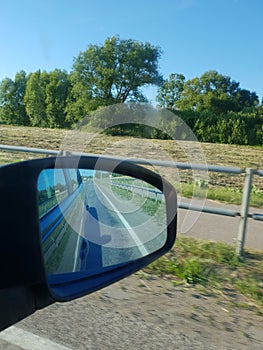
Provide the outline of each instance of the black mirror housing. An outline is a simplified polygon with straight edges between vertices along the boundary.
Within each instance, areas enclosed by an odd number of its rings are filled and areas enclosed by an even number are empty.
[[[40,159],[7,165],[0,168],[1,219],[0,260],[2,268],[0,283],[0,306],[1,310],[0,331],[37,310],[57,301],[67,301],[95,291],[123,278],[142,268],[164,254],[173,246],[176,236],[177,209],[176,194],[174,188],[157,174],[145,168],[130,162],[107,157],[68,156],[70,157],[61,157]],[[120,174],[144,181],[162,192],[165,198],[165,204],[167,223],[165,241],[161,246],[135,259],[116,264],[90,275],[76,272],[73,278],[66,280],[62,278],[62,282],[57,278],[54,284],[51,284],[52,278],[47,271],[42,239],[39,214],[38,181],[40,173],[47,169],[77,169],[102,171]],[[81,254],[85,257],[87,253],[87,240],[83,240]]]

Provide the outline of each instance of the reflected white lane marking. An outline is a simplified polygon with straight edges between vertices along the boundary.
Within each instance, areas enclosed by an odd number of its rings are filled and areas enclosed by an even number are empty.
[[[123,216],[111,201],[102,191],[97,184],[94,183],[100,192],[108,202],[111,206],[123,224],[126,229],[127,229],[135,243],[137,248],[138,248],[142,255],[142,256],[149,255],[149,252],[143,244],[136,233],[129,224]]]
[[[56,350],[72,350],[72,349],[54,342],[46,338],[41,337],[32,333],[17,327],[11,326],[0,333],[0,339],[4,340],[11,344],[15,345],[25,350],[51,350],[49,349]]]

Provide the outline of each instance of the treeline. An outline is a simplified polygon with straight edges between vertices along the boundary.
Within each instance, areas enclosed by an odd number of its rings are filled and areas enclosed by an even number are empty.
[[[158,90],[157,99],[159,106],[166,108],[181,117],[192,130],[200,142],[207,142],[249,145],[263,145],[263,104],[260,105],[258,97],[255,92],[251,92],[241,88],[239,82],[234,81],[228,76],[222,75],[215,71],[208,71],[201,76],[187,81],[182,74],[171,74],[169,78],[162,83]],[[175,131],[176,127],[173,120],[165,120],[166,128]]]
[[[67,72],[56,69],[52,72],[48,73],[39,71],[31,73],[27,76],[24,71],[17,73],[14,80],[7,78],[2,81],[0,88],[1,105],[0,110],[0,123],[11,124],[55,128],[61,127],[61,128],[70,126],[67,120],[66,111],[67,101],[69,94],[70,82]]]
[[[82,52],[74,59],[71,73],[58,69],[48,72],[39,70],[29,74],[23,71],[18,72],[14,79],[6,78],[0,83],[0,123],[53,128],[70,128],[85,118],[91,125],[98,124],[108,125],[111,116],[93,113],[102,107],[131,102],[148,102],[142,89],[149,85],[157,85],[158,89],[156,100],[159,107],[167,109],[173,113],[160,114],[160,130],[147,127],[143,125],[143,120],[137,120],[137,124],[129,123],[125,125],[110,127],[107,132],[113,134],[153,138],[186,137],[180,131],[180,124],[174,115],[179,116],[192,130],[199,141],[240,144],[263,145],[263,106],[255,92],[251,92],[241,88],[239,83],[215,71],[206,72],[200,77],[188,80],[181,74],[173,73],[165,81],[158,69],[158,63],[162,53],[160,48],[147,43],[142,43],[131,39],[122,40],[117,36],[106,39],[103,45],[89,45],[86,51]]]
[[[244,112],[233,112],[231,111],[224,114],[215,114],[211,112],[200,112],[189,110],[184,111],[179,109],[176,113],[191,129],[200,142],[219,143],[246,145],[256,145],[263,146],[263,106],[259,107],[253,112],[248,113]],[[173,125],[174,121],[171,117],[169,121],[166,118],[164,127],[167,131],[169,130],[171,135],[176,136],[176,132],[177,126]],[[184,135],[180,135],[182,140]]]
[[[220,143],[244,145],[252,145],[263,146],[263,109],[260,108],[253,113],[248,113],[238,112],[240,113],[229,112],[223,115],[217,115],[210,112],[199,112],[188,110],[179,110],[175,114],[159,113],[159,123],[156,128],[138,122],[121,124],[106,128],[107,135],[120,136],[132,136],[153,139],[166,139],[193,140],[192,132],[190,135],[189,133],[190,128],[199,142]],[[90,122],[94,121],[93,115]],[[189,130],[184,124],[189,125]],[[180,118],[172,116],[175,115]]]
[[[86,51],[82,52],[74,59],[72,71],[68,74],[65,70],[56,69],[51,72],[43,72],[39,70],[28,75],[23,71],[17,73],[14,79],[6,78],[0,84],[0,123],[56,128],[70,127],[89,115],[93,111],[103,106],[107,106],[128,101],[141,102],[148,102],[141,89],[148,85],[161,85],[162,77],[158,70],[158,61],[161,54],[160,48],[147,43],[142,43],[131,39],[122,40],[117,36],[113,37],[106,39],[104,45],[90,45]]]

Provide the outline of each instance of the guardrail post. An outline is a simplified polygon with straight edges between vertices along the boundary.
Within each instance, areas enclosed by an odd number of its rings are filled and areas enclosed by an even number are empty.
[[[236,245],[236,255],[240,257],[241,256],[243,255],[243,252],[246,234],[247,222],[249,210],[249,206],[251,189],[254,170],[250,168],[246,169],[243,191],[241,208],[240,213],[240,220],[239,224],[238,235]]]

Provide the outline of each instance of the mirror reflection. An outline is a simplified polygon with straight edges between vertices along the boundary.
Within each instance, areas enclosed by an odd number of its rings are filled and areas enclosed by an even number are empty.
[[[79,272],[83,272],[87,275],[93,275],[120,264],[135,260],[158,250],[165,244],[167,236],[166,211],[165,198],[161,191],[144,181],[131,177],[106,171],[79,169],[46,169],[41,172],[38,179],[38,195],[40,227],[42,239],[42,246],[46,270],[49,275],[58,275]]]

